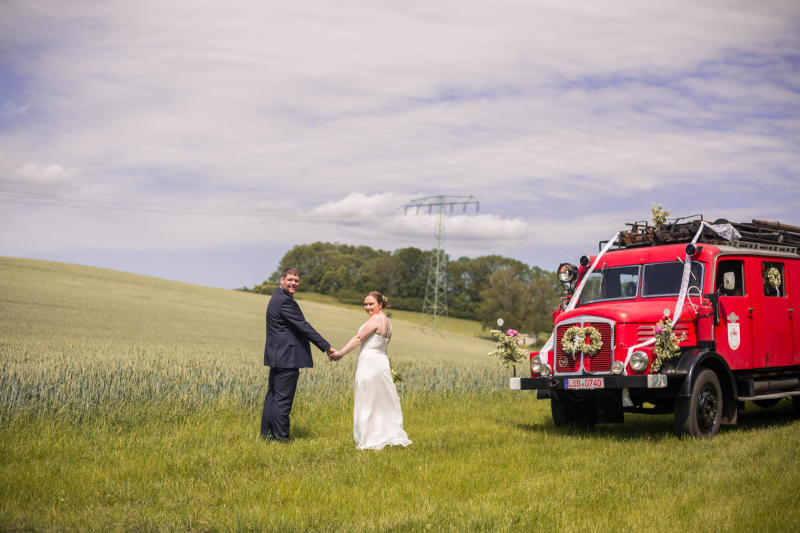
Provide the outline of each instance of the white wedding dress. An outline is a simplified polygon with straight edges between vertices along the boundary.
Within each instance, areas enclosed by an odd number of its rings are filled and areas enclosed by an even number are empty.
[[[379,450],[388,445],[408,446],[411,442],[403,428],[403,419],[398,394],[393,381],[387,353],[387,348],[391,335],[391,324],[386,316],[382,314],[382,326],[362,343],[361,349],[358,357],[355,378],[353,433],[358,449],[368,449]]]

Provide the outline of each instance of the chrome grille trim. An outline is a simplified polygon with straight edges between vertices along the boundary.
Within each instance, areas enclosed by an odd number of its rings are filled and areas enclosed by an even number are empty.
[[[609,319],[588,315],[584,315],[559,323],[555,330],[553,353],[554,353],[553,370],[553,375],[610,374],[611,365],[615,359],[615,322]],[[600,331],[603,338],[603,346],[597,354],[591,357],[578,353],[574,359],[571,354],[563,354],[561,346],[563,336],[566,330],[575,324],[580,326],[591,325]]]

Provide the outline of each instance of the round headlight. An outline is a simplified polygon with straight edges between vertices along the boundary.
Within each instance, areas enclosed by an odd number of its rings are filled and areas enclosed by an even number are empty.
[[[530,366],[532,374],[538,374],[540,370],[541,365],[541,361],[539,356],[537,355],[533,356],[530,360]]]
[[[548,364],[544,363],[545,364],[541,364],[539,371],[539,375],[543,377],[545,377],[549,376],[551,372],[551,368]]]
[[[624,370],[624,365],[622,361],[614,361],[611,367],[611,370],[613,374],[622,374]]]
[[[577,267],[571,264],[567,263],[562,263],[558,268],[557,272],[558,280],[564,283],[569,283],[573,281],[577,274]]]
[[[646,370],[649,364],[649,358],[647,354],[642,351],[638,350],[633,353],[631,357],[630,364],[631,368],[636,372],[642,372]]]

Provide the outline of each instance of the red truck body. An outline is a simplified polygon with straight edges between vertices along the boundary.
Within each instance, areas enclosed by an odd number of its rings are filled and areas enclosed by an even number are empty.
[[[722,424],[735,424],[745,400],[767,407],[784,398],[793,399],[796,411],[800,403],[800,301],[800,255],[796,246],[785,245],[800,240],[800,228],[773,223],[765,229],[754,224],[734,225],[748,236],[730,242],[705,229],[700,220],[657,233],[647,226],[622,235],[616,249],[583,259],[575,281],[584,291],[567,297],[579,298],[572,309],[555,311],[551,348],[531,355],[531,378],[512,378],[511,389],[537,389],[539,398],[549,398],[555,425],[593,426],[597,422],[622,422],[624,412],[674,413],[677,433],[703,437],[714,435]],[[653,338],[665,314],[675,320],[673,328],[679,344],[673,355],[657,364]],[[600,343],[595,352],[575,348],[573,325],[582,329],[580,334],[599,333]],[[683,308],[676,320],[671,314]],[[685,271],[689,281],[681,283]],[[594,268],[584,281],[591,264]]]

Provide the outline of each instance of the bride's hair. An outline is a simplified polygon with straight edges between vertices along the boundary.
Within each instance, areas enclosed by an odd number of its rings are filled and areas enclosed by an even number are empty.
[[[366,295],[373,297],[381,306],[381,308],[385,308],[389,307],[388,299],[376,290],[371,292]]]

